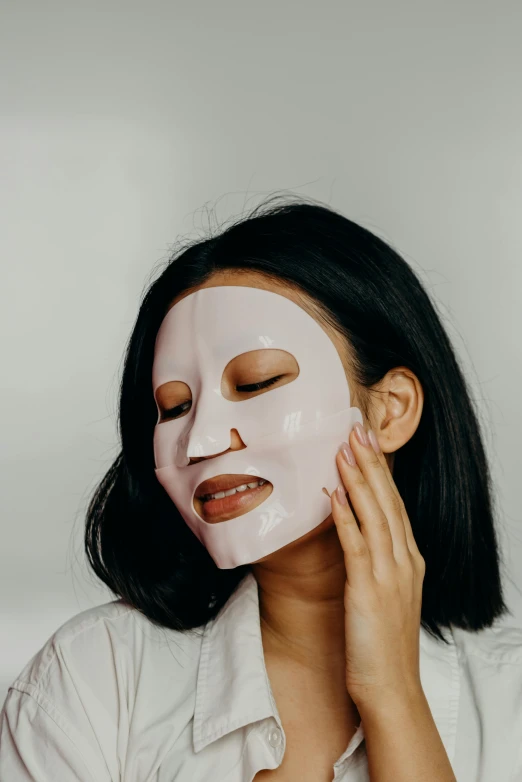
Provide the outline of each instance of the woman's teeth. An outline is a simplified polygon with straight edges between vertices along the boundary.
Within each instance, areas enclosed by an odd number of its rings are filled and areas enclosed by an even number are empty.
[[[222,491],[212,494],[204,495],[201,499],[203,502],[214,499],[220,499],[226,496],[230,496],[236,493],[240,493],[245,491],[248,489],[252,489],[262,485],[267,481],[263,479],[254,482],[246,483],[236,487],[230,489],[226,491]]]

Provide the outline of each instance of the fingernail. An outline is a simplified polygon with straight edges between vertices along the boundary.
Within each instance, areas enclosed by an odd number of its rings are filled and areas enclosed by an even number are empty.
[[[344,505],[348,504],[347,503],[347,500],[345,490],[343,486],[339,485],[336,489],[337,498],[340,503]]]
[[[368,432],[368,436],[370,443],[377,454],[381,453],[381,449],[377,438],[373,430],[369,429]]]
[[[356,422],[354,426],[354,431],[355,429],[356,436],[360,443],[364,446],[369,446],[370,444],[369,440],[364,429],[360,423]]]
[[[344,458],[348,464],[352,466],[356,466],[356,460],[352,450],[350,446],[347,442],[343,442],[341,446],[341,452]]]

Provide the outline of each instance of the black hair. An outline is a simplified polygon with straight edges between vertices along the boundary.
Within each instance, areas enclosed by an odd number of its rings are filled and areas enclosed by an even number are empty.
[[[152,444],[157,415],[151,380],[155,336],[174,297],[198,286],[217,270],[252,270],[282,281],[309,295],[347,338],[355,358],[354,372],[361,388],[369,391],[393,367],[406,366],[418,377],[424,391],[424,404],[420,424],[411,439],[395,453],[393,476],[406,507],[420,552],[425,560],[421,624],[428,633],[445,642],[442,628],[452,625],[477,632],[508,611],[503,599],[499,554],[494,524],[491,478],[474,403],[450,341],[433,304],[416,274],[395,250],[379,237],[324,204],[276,196],[269,198],[213,236],[184,244],[170,259],[144,295],[127,347],[120,389],[118,430],[122,449],[96,489],[88,507],[84,545],[90,566],[111,591],[159,625],[183,631],[197,628],[216,615],[250,569],[249,565],[221,571],[187,525],[155,476]]]

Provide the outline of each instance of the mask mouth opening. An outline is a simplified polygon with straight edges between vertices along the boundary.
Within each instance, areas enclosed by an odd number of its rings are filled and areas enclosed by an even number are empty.
[[[193,507],[196,512],[204,521],[211,522],[225,521],[248,512],[258,506],[268,498],[274,489],[271,482],[259,476],[245,475],[221,475],[203,482],[196,488],[193,498]]]

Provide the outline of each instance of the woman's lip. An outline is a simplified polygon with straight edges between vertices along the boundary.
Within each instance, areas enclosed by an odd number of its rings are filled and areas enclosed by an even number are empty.
[[[199,515],[206,521],[224,521],[244,513],[260,504],[271,494],[273,488],[271,483],[267,481],[263,485],[221,498],[204,501],[194,496],[194,502],[195,508]]]
[[[243,474],[221,474],[204,481],[196,487],[195,494],[199,500],[206,495],[217,493],[221,491],[226,491],[244,484],[254,482],[260,480],[264,480],[262,476]]]

